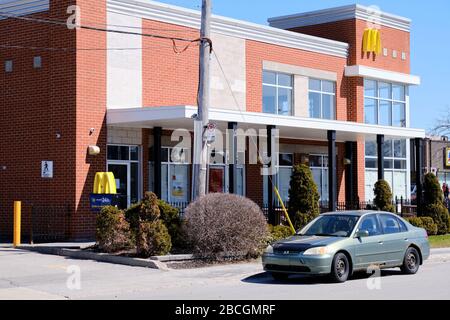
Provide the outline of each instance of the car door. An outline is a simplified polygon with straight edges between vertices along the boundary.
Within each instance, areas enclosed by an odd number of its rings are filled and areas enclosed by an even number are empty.
[[[355,260],[355,269],[363,269],[373,265],[380,265],[383,261],[383,254],[384,250],[383,245],[383,236],[381,227],[376,214],[370,214],[363,217],[359,223],[357,230],[364,230],[368,231],[369,237],[355,238],[354,252]]]
[[[408,244],[407,234],[406,234],[404,229],[401,225],[401,221],[394,215],[385,213],[387,214],[379,214],[379,218],[383,231],[384,253],[386,265],[391,266],[396,266],[401,265],[404,257],[404,254],[407,248]]]

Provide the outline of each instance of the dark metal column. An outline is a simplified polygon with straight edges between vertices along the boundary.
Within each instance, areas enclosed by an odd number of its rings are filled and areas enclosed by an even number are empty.
[[[354,149],[355,143],[350,141],[345,143],[345,159],[349,159],[350,163],[346,163],[345,170],[345,182],[346,198],[346,202],[352,206],[355,204],[354,176],[354,169],[355,165],[354,154]]]
[[[236,133],[237,127],[237,122],[229,122],[228,125],[228,130],[229,148],[228,153],[229,151],[229,171],[228,175],[229,181],[228,180],[229,190],[229,194],[233,194],[237,192],[237,176],[236,172],[237,172],[236,168],[238,163],[237,142],[237,137]]]
[[[328,167],[329,179],[329,210],[331,212],[336,211],[337,207],[337,171],[336,158],[337,160],[336,153],[336,130],[328,130],[328,159],[329,169]]]
[[[423,139],[419,138],[415,138],[415,148],[416,162],[415,160],[416,169],[415,167],[416,173],[416,192],[417,210],[417,214],[419,217],[422,213],[423,203],[423,188],[422,184],[423,180],[423,169],[424,165],[423,156]]]
[[[274,205],[274,195],[273,184],[271,184],[275,182],[275,176],[268,176],[267,182],[268,198],[268,220],[269,224],[274,225],[279,224],[275,210]],[[267,154],[270,160],[272,158],[272,148],[273,150],[272,141],[273,131],[277,128],[272,125],[267,125]],[[268,165],[269,167],[276,162],[272,160]]]
[[[161,146],[162,128],[160,127],[156,127],[153,129],[154,141],[153,149],[154,169],[154,192],[160,200],[162,196],[162,180],[161,182],[162,176],[161,171],[162,163],[161,165],[162,160],[161,156],[162,152]]]
[[[377,157],[378,163],[378,180],[384,180],[384,135],[377,135],[377,153],[378,159]]]

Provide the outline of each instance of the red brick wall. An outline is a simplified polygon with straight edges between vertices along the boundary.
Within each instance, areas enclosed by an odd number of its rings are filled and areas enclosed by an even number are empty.
[[[310,52],[253,41],[246,40],[246,66],[247,88],[247,111],[254,112],[262,112],[262,82],[263,62],[264,60],[305,67],[318,69],[337,73],[337,94],[336,98],[337,102],[336,108],[337,114],[337,120],[347,120],[347,87],[345,83],[344,72],[344,68],[346,64],[346,59],[342,58]]]
[[[76,93],[77,97],[76,106],[76,188],[75,196],[76,210],[72,219],[73,235],[76,239],[87,238],[93,238],[95,234],[95,214],[90,211],[89,204],[89,195],[92,191],[95,173],[105,171],[106,167],[106,96],[107,92],[106,85],[106,49],[96,51],[78,51],[76,59],[77,66],[76,75]],[[94,21],[98,24],[106,24],[106,0],[91,1],[87,0],[77,0],[81,13],[81,24],[88,25]],[[106,32],[81,29],[77,31],[77,48],[106,48],[106,42],[107,36]],[[102,153],[97,156],[88,156],[88,145],[96,145],[100,147]],[[93,133],[89,132],[92,127],[95,131]]]
[[[75,83],[76,57],[75,52],[51,51],[24,49],[4,49],[0,50],[0,125],[1,129],[0,144],[0,167],[6,166],[6,170],[0,170],[0,236],[11,236],[12,228],[13,200],[23,201],[23,233],[25,239],[28,232],[32,204],[39,205],[58,205],[73,204],[75,190],[76,158],[74,141],[76,134],[76,106]],[[44,47],[60,47],[75,48],[75,33],[65,28],[10,19],[0,21],[0,43],[5,44]],[[51,1],[50,11],[33,15],[35,17],[53,18],[62,19],[66,14],[66,7],[76,1]],[[54,160],[54,178],[50,180],[40,178],[41,160]],[[4,62],[7,58],[13,60],[14,68],[12,73],[4,73]],[[42,56],[42,69],[33,69],[33,56]],[[61,139],[56,138],[57,133],[61,133]]]
[[[199,50],[197,44],[193,43],[185,52],[179,54],[175,54],[170,40],[147,37],[142,37],[143,49],[142,58],[143,106],[164,106],[187,105],[197,105],[197,97],[199,66],[198,62],[199,58]],[[142,27],[144,32],[152,32],[148,29],[156,29],[156,33],[167,36],[191,39],[196,39],[200,36],[198,30],[190,28],[149,20],[143,19]],[[176,43],[181,50],[189,43],[178,41]]]
[[[382,54],[378,56],[364,54],[362,51],[363,35],[364,31],[367,27],[367,22],[359,19],[346,20],[316,25],[294,28],[290,30],[348,43],[350,45],[348,62],[350,66],[358,64],[403,73],[410,73],[410,33],[405,31],[400,30],[384,26],[380,29],[383,48],[388,48],[388,56],[386,57]],[[392,56],[392,50],[396,50],[398,54],[396,60]],[[401,59],[401,52],[406,52],[406,60]]]
[[[12,205],[14,200],[23,200],[23,231],[24,239],[28,236],[31,208],[31,204],[51,206],[68,205],[72,214],[71,231],[72,238],[93,238],[95,217],[88,208],[88,195],[91,191],[94,173],[105,169],[106,159],[106,131],[105,124],[106,102],[106,58],[105,51],[53,51],[22,49],[0,49],[0,101],[0,125],[2,132],[0,139],[0,167],[6,166],[6,170],[0,170],[0,236],[11,236],[12,228]],[[10,19],[0,21],[0,43],[40,47],[67,48],[106,48],[106,33],[83,30],[70,30],[65,27]],[[82,20],[102,22],[106,21],[104,0],[93,2],[85,0],[59,0],[50,2],[50,10],[31,16],[63,20],[67,19],[67,7],[74,4],[80,5]],[[54,160],[54,178],[46,180],[40,177],[41,160]],[[90,144],[100,146],[102,151],[101,156],[93,157],[87,156],[87,149]],[[6,74],[4,70],[4,62],[7,58],[13,60],[14,72]],[[42,56],[42,69],[33,69],[33,56]],[[95,128],[95,132],[90,135],[89,128]],[[55,138],[57,133],[61,135],[60,139]]]

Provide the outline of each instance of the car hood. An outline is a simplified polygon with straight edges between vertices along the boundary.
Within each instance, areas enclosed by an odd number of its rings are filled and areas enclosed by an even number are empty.
[[[292,237],[279,241],[273,244],[274,251],[296,251],[301,252],[306,250],[310,248],[316,247],[327,246],[342,240],[346,238],[337,237],[315,236],[292,236]]]

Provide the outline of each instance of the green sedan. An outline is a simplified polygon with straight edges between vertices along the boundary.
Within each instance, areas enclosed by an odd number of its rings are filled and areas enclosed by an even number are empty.
[[[423,229],[415,227],[395,214],[384,212],[362,211],[348,211],[350,212],[329,213],[321,215],[314,220],[292,237],[277,242],[267,248],[262,259],[264,270],[271,273],[276,280],[284,280],[291,274],[328,275],[336,282],[345,282],[355,271],[372,270],[377,267],[381,269],[399,267],[406,274],[414,274],[418,272],[420,265],[430,256],[430,249],[427,232]]]

